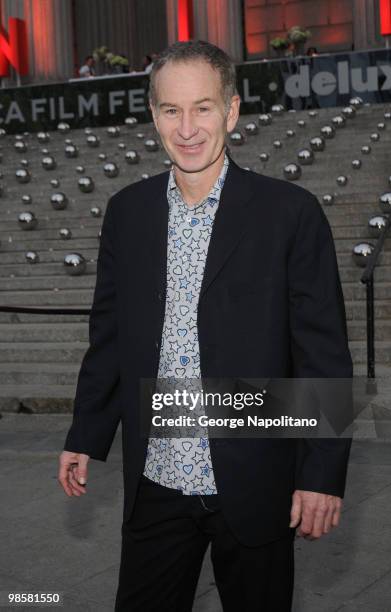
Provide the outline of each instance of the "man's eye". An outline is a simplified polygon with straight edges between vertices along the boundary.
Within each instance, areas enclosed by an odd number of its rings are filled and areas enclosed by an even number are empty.
[[[209,109],[209,107],[199,107],[199,109],[201,113],[203,112],[207,112]]]
[[[176,109],[172,108],[166,110],[166,114],[174,115],[176,113]]]

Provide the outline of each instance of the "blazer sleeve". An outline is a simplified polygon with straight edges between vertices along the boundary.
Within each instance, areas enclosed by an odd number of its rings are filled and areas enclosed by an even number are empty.
[[[328,221],[316,197],[307,191],[307,197],[303,202],[295,238],[290,252],[288,268],[289,282],[289,304],[293,376],[299,378],[338,378],[351,379],[353,375],[353,366],[348,344],[345,307],[333,237]],[[351,438],[303,438],[297,440],[298,448],[295,488],[344,497],[348,461],[351,445]],[[344,393],[342,401],[333,406],[334,414],[347,425],[351,423],[350,416],[352,410],[351,395]],[[339,415],[334,411],[340,411]]]
[[[121,412],[119,385],[119,366],[115,271],[116,256],[115,251],[115,231],[113,219],[113,197],[108,202],[102,226],[97,262],[97,274],[92,306],[89,318],[89,346],[82,361],[78,377],[74,402],[73,420],[65,441],[64,450],[86,454],[95,459],[105,461],[113,441],[120,420]]]

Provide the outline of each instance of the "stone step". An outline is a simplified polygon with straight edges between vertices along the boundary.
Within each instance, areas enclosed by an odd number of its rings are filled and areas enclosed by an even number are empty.
[[[58,364],[62,363],[71,364],[80,364],[83,357],[88,347],[88,343],[80,341],[64,342],[4,342],[0,341],[0,363],[40,363],[42,366],[42,370],[46,370],[46,365],[54,363]]]
[[[75,385],[80,367],[80,363],[45,363],[44,369],[39,362],[28,363],[5,363],[0,362],[0,386],[1,394],[3,394],[3,385],[40,385],[42,389],[48,385]]]

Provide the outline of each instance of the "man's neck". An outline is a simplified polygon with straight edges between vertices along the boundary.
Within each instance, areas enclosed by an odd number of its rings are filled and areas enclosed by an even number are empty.
[[[222,169],[224,162],[225,146],[220,155],[214,163],[204,170],[194,173],[184,172],[176,166],[174,167],[175,181],[181,192],[183,199],[189,207],[193,207],[202,201],[209,193],[216,181]]]

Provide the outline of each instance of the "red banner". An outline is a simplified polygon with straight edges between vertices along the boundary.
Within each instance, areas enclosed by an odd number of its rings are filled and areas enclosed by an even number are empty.
[[[27,75],[29,71],[28,48],[26,25],[25,21],[11,16],[8,23],[8,37],[2,26],[0,26],[0,76],[3,77],[9,76],[10,72],[10,66],[11,64],[20,76]]]

